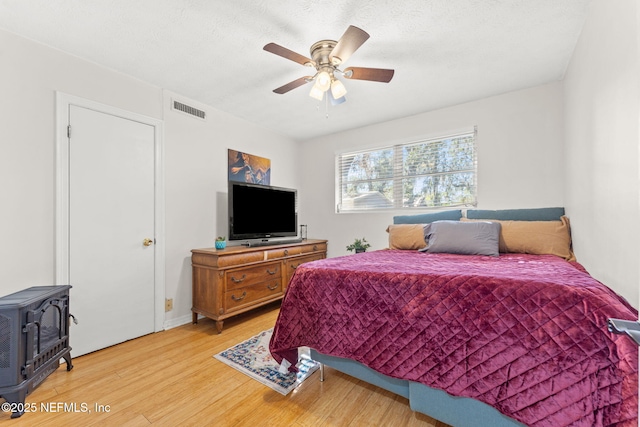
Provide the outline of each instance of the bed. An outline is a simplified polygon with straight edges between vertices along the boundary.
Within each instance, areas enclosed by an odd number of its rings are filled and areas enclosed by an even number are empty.
[[[520,218],[521,212],[473,212],[459,218],[395,218],[389,233],[390,249],[320,260],[300,265],[289,284],[270,343],[270,350],[275,360],[295,365],[299,347],[311,347],[313,359],[408,398],[412,408],[453,426],[638,426],[638,347],[627,337],[607,332],[607,318],[637,320],[638,312],[614,291],[593,279],[575,259],[567,240],[568,224],[563,216],[542,219],[537,211]],[[487,224],[491,224],[490,250],[499,249],[499,254],[477,254],[485,251]],[[452,240],[450,230],[459,233],[461,229],[475,233],[469,242],[460,234]],[[540,240],[543,248],[538,250],[532,240]],[[426,244],[435,250],[419,251]],[[492,216],[491,222],[475,216]],[[561,233],[547,231],[563,228]]]

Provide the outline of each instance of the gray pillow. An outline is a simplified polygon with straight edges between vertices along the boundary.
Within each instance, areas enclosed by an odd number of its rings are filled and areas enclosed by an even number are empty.
[[[473,255],[478,255],[499,256],[499,238],[501,226],[500,223],[492,222],[470,222],[448,221],[437,221],[425,225],[424,229],[425,239],[427,243],[427,247],[420,250],[431,253],[447,253]]]

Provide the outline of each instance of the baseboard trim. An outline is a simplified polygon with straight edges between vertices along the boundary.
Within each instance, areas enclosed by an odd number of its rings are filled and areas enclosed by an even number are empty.
[[[170,329],[184,325],[190,323],[192,323],[192,315],[190,314],[188,315],[183,316],[173,319],[165,320],[164,323],[164,328],[165,330]]]

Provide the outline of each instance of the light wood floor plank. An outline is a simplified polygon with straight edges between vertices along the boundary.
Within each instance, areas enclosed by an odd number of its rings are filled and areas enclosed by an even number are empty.
[[[10,414],[0,412],[0,422],[6,421],[10,427],[71,425],[94,426],[128,426],[133,427],[156,426],[292,426],[305,427],[328,426],[386,426],[449,427],[426,416],[412,412],[406,399],[326,367],[326,381],[319,382],[319,373],[314,373],[298,388],[285,397],[216,359],[214,355],[273,326],[278,315],[278,303],[266,307],[226,320],[222,334],[217,334],[214,321],[203,319],[196,323],[149,335],[73,359],[74,368],[68,372],[64,363],[27,398],[27,403],[36,410],[8,422]]]

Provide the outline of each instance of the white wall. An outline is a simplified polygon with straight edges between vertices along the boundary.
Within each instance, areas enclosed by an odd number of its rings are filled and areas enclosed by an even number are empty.
[[[348,254],[344,247],[358,237],[365,237],[375,249],[387,247],[388,236],[385,230],[397,212],[335,214],[335,155],[339,152],[382,146],[397,141],[409,141],[425,136],[445,135],[451,131],[477,126],[478,178],[478,208],[485,209],[520,208],[563,206],[563,120],[562,83],[554,83],[489,98],[440,110],[314,139],[303,143],[299,163],[301,179],[300,197],[301,203],[300,221],[309,225],[309,237],[329,239],[329,257]],[[339,105],[332,114],[340,114]]]
[[[636,0],[593,0],[586,21],[565,78],[566,178],[566,206],[571,217],[576,257],[592,275],[626,297],[632,305],[638,306],[640,279],[638,268],[640,253],[638,242],[640,235],[639,181],[640,109],[640,82],[638,4]]]
[[[227,150],[232,149],[271,159],[271,184],[283,187],[298,188],[298,182],[294,165],[298,156],[297,144],[287,139],[223,112],[196,103],[187,99],[186,104],[205,110],[208,116],[205,122],[170,109],[172,97],[184,103],[185,98],[167,91],[164,98],[165,118],[165,137],[166,141],[165,162],[166,242],[166,282],[167,298],[174,298],[174,311],[167,313],[166,320],[171,324],[184,323],[183,315],[191,313],[191,249],[213,247],[215,237],[219,235],[227,236]]]
[[[165,213],[166,297],[174,299],[174,310],[166,314],[165,324],[174,325],[191,320],[191,292],[190,249],[213,246],[215,235],[227,234],[225,219],[218,216],[225,213],[227,176],[226,172],[228,147],[272,159],[272,184],[289,187],[298,187],[296,168],[291,167],[297,157],[297,145],[291,140],[209,107],[199,106],[210,115],[205,123],[169,109],[172,96],[195,107],[199,105],[162,89],[0,30],[0,177],[1,184],[0,239],[0,296],[31,286],[53,284],[55,277],[54,243],[55,217],[55,91],[60,91],[165,121]]]
[[[162,118],[162,94],[160,89],[60,52],[0,30],[0,143],[0,183],[1,189],[0,234],[0,294],[3,295],[29,286],[48,285],[54,283],[55,125],[55,91],[58,90],[156,118]]]

